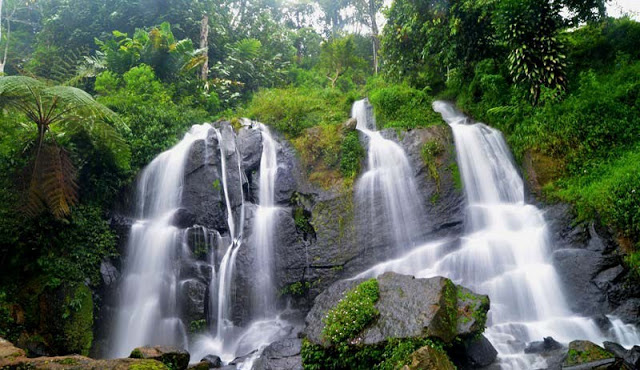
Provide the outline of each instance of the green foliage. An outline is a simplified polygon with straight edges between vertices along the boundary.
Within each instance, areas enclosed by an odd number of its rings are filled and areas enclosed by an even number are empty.
[[[69,152],[63,145],[65,141],[64,135],[84,134],[94,147],[103,148],[106,155],[110,155],[114,162],[122,169],[129,169],[130,149],[118,131],[126,131],[126,126],[113,127],[119,123],[118,117],[110,110],[97,102],[86,92],[69,86],[49,86],[42,82],[32,78],[20,76],[0,77],[0,105],[20,115],[23,124],[32,125],[35,144],[32,155],[33,161],[30,167],[31,174],[29,180],[25,210],[30,216],[36,216],[47,208],[57,219],[69,215],[72,206],[78,202],[76,176],[77,172]]]
[[[379,128],[387,128],[391,127],[395,128],[410,129],[418,127],[426,127],[437,124],[441,124],[442,120],[435,114],[431,107],[432,99],[426,92],[412,88],[405,84],[397,84],[393,85],[387,85],[380,87],[374,87],[369,93],[369,99],[374,108],[376,118]]]
[[[360,165],[365,155],[365,152],[360,143],[358,132],[352,131],[345,135],[341,145],[341,151],[342,155],[340,161],[340,170],[344,178],[354,178],[360,173]]]
[[[526,89],[527,89],[535,105],[540,97],[540,91],[543,86],[556,90],[558,93],[564,90],[566,86],[565,67],[563,47],[557,36],[562,20],[560,14],[561,4],[557,2],[550,2],[546,0],[507,0],[499,2],[495,20],[497,32],[504,41],[509,49],[508,64],[512,79]]]
[[[429,346],[443,353],[444,351],[442,344],[425,338],[417,339],[395,338],[391,338],[377,346],[368,346],[364,345],[347,347],[345,351],[340,352],[332,348],[326,348],[312,343],[305,339],[303,339],[301,352],[303,368],[307,370],[336,369],[370,370],[368,369],[392,370],[399,369],[411,362],[411,355],[420,348],[425,346]]]
[[[206,321],[205,319],[201,319],[199,320],[195,320],[190,322],[189,325],[189,332],[193,334],[203,332],[206,328]],[[133,357],[133,351],[132,354],[130,357]]]
[[[360,284],[345,294],[345,297],[339,301],[335,307],[328,311],[323,321],[325,325],[322,332],[323,339],[333,345],[338,346],[339,350],[346,345],[359,343],[360,339],[356,337],[369,323],[377,317],[378,313],[375,304],[379,297],[379,291],[377,279],[370,279]]]
[[[436,183],[436,192],[439,192],[440,188],[440,179],[438,171],[438,166],[437,157],[443,153],[444,149],[441,143],[438,140],[434,139],[426,142],[422,145],[421,150],[421,156],[429,171],[429,174]]]
[[[307,281],[298,281],[290,284],[281,290],[280,295],[290,295],[296,297],[300,297],[305,295],[311,287],[311,282]]]
[[[358,55],[356,47],[356,40],[355,35],[351,35],[344,37],[333,37],[322,44],[319,67],[324,73],[329,80],[331,88],[338,87],[345,92],[351,89],[350,83],[364,83],[364,71],[367,67],[367,64],[363,58]]]
[[[344,122],[348,117],[350,106],[353,101],[350,97],[331,89],[303,88],[294,88],[261,90],[252,99],[244,113],[249,117],[274,127],[278,131],[290,138],[294,138],[300,135],[304,129],[320,125],[332,125]]]
[[[64,322],[61,334],[57,332],[58,341],[62,341],[62,348],[71,353],[77,353],[81,355],[88,356],[93,340],[93,302],[91,292],[85,285],[79,285],[72,294],[67,295],[65,299],[66,307],[61,318]]]
[[[125,137],[130,144],[132,155],[132,163],[134,168],[139,168],[147,164],[158,154],[177,142],[178,138],[186,132],[191,125],[204,122],[208,116],[207,112],[200,108],[193,108],[189,104],[175,102],[170,89],[157,79],[152,68],[146,65],[140,65],[129,70],[120,77],[115,73],[108,71],[104,72],[97,76],[95,86],[99,101],[119,113],[120,117],[126,122],[130,130]]]

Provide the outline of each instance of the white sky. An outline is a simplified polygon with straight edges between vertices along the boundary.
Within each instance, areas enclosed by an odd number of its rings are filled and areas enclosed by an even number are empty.
[[[625,14],[629,15],[634,19],[640,21],[640,0],[612,0],[607,6],[608,16],[619,17]]]

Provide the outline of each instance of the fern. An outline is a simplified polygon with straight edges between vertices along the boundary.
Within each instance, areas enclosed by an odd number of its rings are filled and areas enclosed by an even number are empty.
[[[52,135],[52,131],[72,134],[82,132],[87,133],[94,146],[108,149],[113,156],[116,163],[120,168],[128,169],[131,154],[128,145],[119,133],[128,129],[115,113],[97,102],[85,91],[69,86],[50,86],[32,78],[19,76],[0,77],[0,107],[22,111],[37,129],[38,134],[35,145],[36,149],[27,192],[25,210],[28,215],[35,216],[47,208],[56,218],[62,218],[68,215],[78,200],[78,187],[76,181],[76,169],[67,150],[60,146]]]

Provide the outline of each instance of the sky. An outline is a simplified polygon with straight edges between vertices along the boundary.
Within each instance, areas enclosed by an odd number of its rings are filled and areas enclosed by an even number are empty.
[[[627,13],[634,19],[640,21],[640,0],[612,0],[607,6],[607,11],[609,16],[619,17]]]

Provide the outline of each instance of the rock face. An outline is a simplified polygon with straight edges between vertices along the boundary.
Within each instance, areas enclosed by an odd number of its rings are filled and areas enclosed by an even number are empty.
[[[375,305],[380,315],[360,335],[365,345],[374,345],[384,342],[390,338],[422,338],[426,337],[437,338],[446,343],[451,343],[456,337],[463,338],[476,335],[484,330],[484,318],[489,308],[488,297],[477,295],[461,287],[457,287],[448,279],[441,277],[421,279],[389,272],[378,277],[379,298]],[[327,345],[321,336],[324,327],[323,318],[343,297],[346,292],[364,280],[348,280],[335,283],[316,298],[315,304],[307,316],[304,334],[310,342],[321,345]],[[459,321],[469,322],[469,325],[458,326]]]
[[[551,232],[555,237],[558,249],[553,252],[552,259],[560,278],[563,282],[565,295],[572,310],[578,313],[591,316],[611,313],[627,323],[640,324],[640,287],[634,283],[630,283],[631,275],[624,265],[622,256],[618,254],[617,243],[609,230],[600,226],[597,220],[587,223],[576,223],[570,207],[561,203],[547,208],[545,216],[549,223]]]

